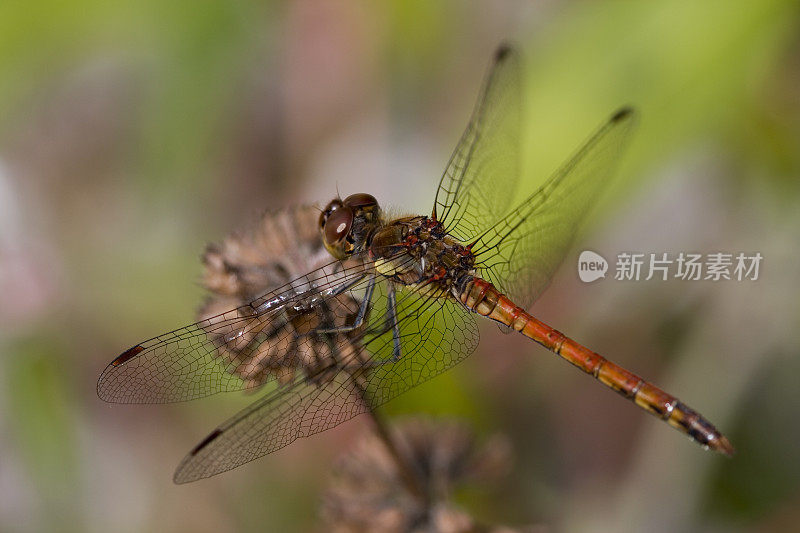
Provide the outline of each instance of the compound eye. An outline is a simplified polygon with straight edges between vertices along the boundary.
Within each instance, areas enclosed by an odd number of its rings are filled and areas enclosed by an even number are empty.
[[[334,199],[329,203],[321,213],[319,219],[318,223],[320,228],[324,228],[327,219],[332,212],[343,206],[342,202],[338,199]]]
[[[354,216],[352,210],[348,208],[337,208],[329,214],[325,222],[324,231],[325,241],[330,244],[334,244],[342,241],[349,232],[353,221]]]
[[[360,208],[376,206],[377,205],[377,201],[375,197],[369,194],[365,193],[358,193],[349,196],[343,201],[344,205],[353,208]]]

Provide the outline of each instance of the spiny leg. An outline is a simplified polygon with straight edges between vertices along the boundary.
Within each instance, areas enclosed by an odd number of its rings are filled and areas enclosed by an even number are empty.
[[[399,361],[402,356],[399,325],[397,320],[396,299],[396,294],[393,282],[388,282],[388,301],[386,315],[386,319],[392,330],[393,345],[393,349],[391,361],[395,362]]]
[[[399,361],[402,356],[399,323],[397,315],[397,306],[395,286],[390,280],[387,284],[387,308],[380,328],[370,331],[370,334],[376,338],[388,333],[391,329],[393,346],[391,357],[386,359],[372,360],[366,363],[365,366],[371,368],[381,366],[388,363],[393,363]]]
[[[358,277],[351,281],[344,283],[332,291],[329,295],[332,296],[337,296],[350,289],[365,279],[368,276],[365,274]]]
[[[373,293],[376,282],[375,276],[371,276],[366,288],[364,296],[355,319],[352,324],[334,328],[317,329],[316,333],[326,334],[347,333],[359,328],[363,323],[372,298]],[[341,288],[337,289],[332,295],[335,296],[340,294],[352,287],[363,279],[363,277],[352,283],[347,284]]]

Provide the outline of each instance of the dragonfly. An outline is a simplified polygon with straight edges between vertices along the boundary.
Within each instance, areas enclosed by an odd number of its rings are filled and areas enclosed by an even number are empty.
[[[228,391],[265,389],[253,403],[212,431],[184,457],[173,476],[176,483],[190,482],[224,472],[365,413],[454,366],[475,351],[479,343],[478,316],[498,323],[508,332],[517,332],[541,345],[706,448],[731,456],[735,448],[706,418],[670,394],[589,349],[531,315],[527,310],[543,291],[572,244],[580,222],[592,207],[629,141],[637,114],[627,106],[612,114],[558,170],[522,200],[512,205],[520,172],[521,77],[520,54],[510,46],[501,46],[494,56],[472,115],[441,177],[430,215],[388,217],[374,196],[362,192],[334,200],[311,216],[289,218],[288,226],[307,232],[317,248],[327,255],[322,265],[292,278],[282,271],[283,278],[231,311],[209,313],[201,321],[139,343],[120,354],[103,370],[96,387],[101,400],[118,403],[163,403],[184,401]]]

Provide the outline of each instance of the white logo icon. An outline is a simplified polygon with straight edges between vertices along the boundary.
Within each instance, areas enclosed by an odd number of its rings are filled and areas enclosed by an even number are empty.
[[[608,262],[600,255],[592,251],[586,250],[580,254],[578,262],[578,273],[580,280],[587,283],[595,281],[600,278],[604,278],[608,268]]]

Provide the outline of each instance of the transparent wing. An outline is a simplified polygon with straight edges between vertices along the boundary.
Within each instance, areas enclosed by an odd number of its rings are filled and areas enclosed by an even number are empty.
[[[470,121],[457,146],[440,181],[434,205],[435,218],[444,224],[446,230],[462,242],[468,243],[478,237],[482,231],[496,223],[506,212],[516,187],[519,173],[521,104],[520,83],[520,60],[517,52],[504,45],[497,51]]]
[[[283,381],[290,380],[294,371],[308,369],[317,359],[323,359],[324,343],[318,339],[297,340],[298,333],[318,326],[339,327],[357,314],[365,285],[365,275],[371,271],[371,264],[359,263],[345,267],[341,262],[333,262],[264,295],[243,306],[148,340],[125,351],[108,365],[98,380],[97,393],[102,400],[117,403],[163,403],[189,400],[225,391],[233,391],[257,387],[275,377]],[[347,343],[354,334],[350,332],[330,335],[336,342]],[[326,302],[326,317],[322,313],[321,301]]]
[[[195,447],[181,462],[174,476],[175,483],[184,483],[211,476],[238,466],[281,448],[300,438],[326,430],[379,405],[446,370],[472,353],[478,344],[478,331],[474,319],[461,307],[447,299],[436,295],[403,290],[396,294],[396,305],[391,305],[389,281],[379,276],[369,317],[357,337],[346,343],[331,344],[330,364],[308,377],[296,376],[292,382],[275,390],[236,415],[216,429]],[[392,307],[397,313],[388,313]]]
[[[570,247],[579,224],[594,203],[619,159],[635,123],[635,112],[630,108],[623,108],[613,114],[545,184],[482,235],[472,248],[482,275],[499,287],[520,306],[528,308],[545,288]]]

